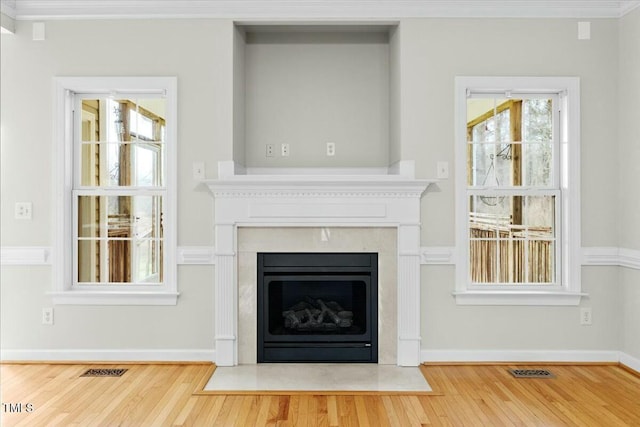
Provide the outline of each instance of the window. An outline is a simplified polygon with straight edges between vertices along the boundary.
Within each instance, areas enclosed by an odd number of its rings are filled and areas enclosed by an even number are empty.
[[[456,82],[456,181],[456,209],[457,247],[461,253],[457,267],[456,300],[460,304],[577,304],[580,298],[579,187],[579,147],[578,80],[571,78],[503,78],[459,77]]]
[[[57,180],[61,188],[58,211],[57,275],[54,292],[54,303],[105,304],[175,304],[177,296],[175,249],[175,167],[176,161],[175,78],[58,78],[57,82],[58,114],[58,143],[65,148],[59,151]]]

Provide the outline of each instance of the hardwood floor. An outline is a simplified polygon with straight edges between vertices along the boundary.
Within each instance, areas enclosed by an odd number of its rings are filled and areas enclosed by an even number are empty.
[[[506,370],[518,365],[487,365],[425,366],[426,376],[436,395],[321,395],[303,394],[281,395],[198,395],[214,366],[197,364],[174,365],[170,364],[84,365],[76,364],[2,364],[0,368],[2,411],[1,426],[199,426],[222,425],[249,426],[411,426],[415,425],[476,426],[526,425],[565,426],[640,426],[640,377],[616,365],[570,365],[534,366],[549,369],[556,375],[556,379],[515,379]],[[88,368],[124,367],[129,369],[123,376],[114,378],[80,377]]]

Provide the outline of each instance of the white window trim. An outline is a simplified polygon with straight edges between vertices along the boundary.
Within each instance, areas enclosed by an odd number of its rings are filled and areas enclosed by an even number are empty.
[[[578,305],[582,296],[586,296],[581,289],[581,270],[580,181],[580,81],[578,77],[502,77],[460,76],[455,79],[455,107],[456,211],[456,244],[457,248],[456,271],[456,287],[454,293],[457,305]],[[560,258],[558,264],[561,269],[561,284],[552,288],[536,287],[529,286],[518,289],[511,287],[483,289],[471,288],[468,277],[469,261],[468,262],[469,241],[468,234],[466,168],[460,165],[466,165],[467,125],[466,105],[468,91],[540,93],[545,92],[562,94],[565,101],[564,110],[568,115],[565,121],[569,127],[562,130],[568,132],[569,137],[565,143],[560,136],[559,154],[561,165],[560,191],[562,195],[561,208],[561,229],[558,238],[561,245]]]
[[[53,190],[55,209],[54,219],[53,282],[51,294],[54,304],[103,305],[175,305],[179,294],[177,286],[177,89],[177,77],[55,77],[54,82],[54,171]],[[137,288],[127,289],[122,286],[105,285],[82,289],[73,288],[73,221],[74,215],[72,203],[73,177],[73,152],[74,148],[72,115],[73,101],[73,93],[112,93],[114,91],[130,93],[164,93],[166,101],[167,122],[166,129],[166,188],[164,228],[164,283],[157,286],[148,286],[144,289]]]

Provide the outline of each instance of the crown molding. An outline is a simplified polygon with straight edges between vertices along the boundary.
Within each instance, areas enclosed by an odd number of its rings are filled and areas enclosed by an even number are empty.
[[[621,1],[620,10],[620,18],[633,10],[634,10],[640,7],[640,1],[631,1],[627,0],[625,1]]]
[[[217,18],[270,20],[296,19],[300,20],[341,19],[372,20],[396,18],[445,17],[500,18],[617,18],[640,6],[640,0],[612,1],[608,0],[446,0],[300,0],[293,2],[289,0],[248,0],[242,1],[222,0],[13,0],[1,0],[2,13],[19,20],[90,19]]]
[[[0,12],[5,15],[11,18],[11,19],[15,19],[16,17],[16,0],[0,0]]]

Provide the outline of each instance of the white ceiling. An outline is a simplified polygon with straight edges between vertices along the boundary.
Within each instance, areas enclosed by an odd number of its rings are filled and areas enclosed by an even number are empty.
[[[208,17],[231,18],[239,20],[346,20],[379,20],[412,17],[559,17],[582,18],[617,18],[640,5],[640,0],[611,1],[589,0],[388,0],[0,0],[2,12],[12,18],[21,20],[112,18],[175,18]]]

